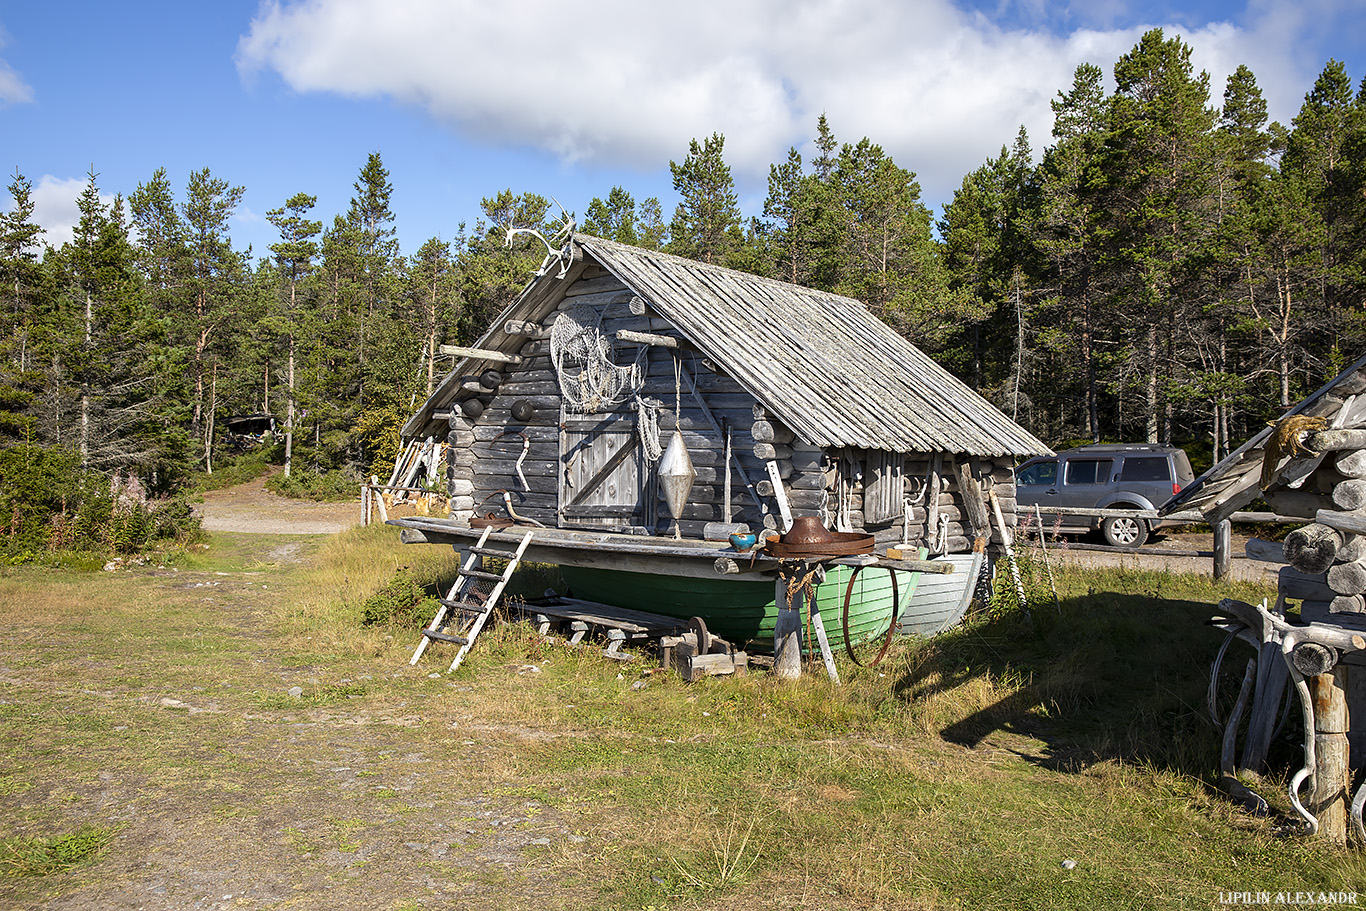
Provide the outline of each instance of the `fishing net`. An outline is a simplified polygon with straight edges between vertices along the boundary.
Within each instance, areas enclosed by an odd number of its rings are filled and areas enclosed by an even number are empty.
[[[550,355],[567,411],[590,414],[613,408],[636,396],[643,385],[643,347],[636,361],[626,366],[618,366],[615,357],[615,347],[610,337],[602,333],[598,326],[600,315],[586,307],[576,307],[569,311],[561,312],[552,326],[550,338]]]

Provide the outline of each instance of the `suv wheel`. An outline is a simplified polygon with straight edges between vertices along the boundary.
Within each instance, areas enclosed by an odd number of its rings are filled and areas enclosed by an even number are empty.
[[[1145,543],[1148,536],[1148,528],[1146,522],[1140,519],[1125,517],[1109,517],[1102,522],[1101,529],[1104,538],[1110,545],[1120,547],[1138,547]]]

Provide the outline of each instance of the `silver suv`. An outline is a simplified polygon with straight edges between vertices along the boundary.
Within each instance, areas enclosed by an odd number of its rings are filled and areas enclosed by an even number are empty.
[[[1151,530],[1170,524],[1134,518],[1059,515],[1050,508],[1103,508],[1155,510],[1195,479],[1186,452],[1173,446],[1137,445],[1092,445],[1030,460],[1016,470],[1016,502],[1022,515],[1039,505],[1046,530],[1051,525],[1066,533],[1084,533],[1099,527],[1108,544],[1136,548],[1145,542]]]

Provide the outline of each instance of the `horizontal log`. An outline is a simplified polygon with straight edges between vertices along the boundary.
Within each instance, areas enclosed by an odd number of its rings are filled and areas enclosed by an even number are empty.
[[[1329,603],[1329,613],[1334,614],[1353,614],[1358,615],[1366,613],[1366,598],[1359,594],[1337,596]]]
[[[1366,450],[1351,450],[1340,453],[1335,463],[1335,468],[1346,477],[1366,479]]]
[[[792,442],[795,438],[795,434],[789,429],[781,425],[768,421],[754,421],[750,428],[750,435],[752,440],[757,443],[787,444]]]
[[[1278,563],[1286,563],[1283,546],[1281,543],[1267,541],[1251,537],[1246,543],[1245,552],[1248,559],[1265,562]]]
[[[1313,516],[1314,520],[1320,524],[1342,531],[1360,535],[1366,533],[1366,513],[1358,512],[1346,512],[1330,509],[1321,509]]]
[[[1278,490],[1265,494],[1266,501],[1279,513],[1288,516],[1295,516],[1307,519],[1313,519],[1318,511],[1324,509],[1332,509],[1334,505],[1329,497],[1308,492],[1293,490]]]
[[[490,349],[483,349],[465,346],[441,345],[438,350],[442,354],[465,358],[473,358],[509,364],[522,364],[523,358],[519,355],[507,353]]]
[[[1356,510],[1366,507],[1366,480],[1350,479],[1341,482],[1332,488],[1332,499],[1335,505],[1346,511]]]
[[[620,329],[615,332],[615,338],[619,342],[666,348],[672,350],[682,351],[695,350],[693,346],[685,339],[653,333],[635,331],[627,329]]]
[[[1328,526],[1313,523],[1291,532],[1285,539],[1283,549],[1286,562],[1301,572],[1312,575],[1327,572],[1334,562],[1343,541],[1341,532]]]
[[[548,334],[548,329],[537,322],[510,320],[504,323],[504,332],[510,335],[523,336],[532,339],[538,339],[545,338]]]
[[[1287,565],[1278,572],[1278,591],[1281,596],[1295,600],[1311,600],[1329,602],[1339,594],[1331,589],[1321,576],[1313,576],[1302,573]]]
[[[1366,450],[1366,430],[1338,429],[1329,429],[1307,433],[1304,442],[1305,447],[1315,452],[1324,452],[1344,450]]]
[[[789,460],[793,453],[792,449],[788,446],[769,443],[756,443],[753,448],[754,456],[761,461],[778,460]]]
[[[1357,561],[1366,559],[1366,536],[1348,533],[1343,533],[1343,543],[1337,552],[1336,559],[1346,562]]]
[[[565,298],[582,298],[592,295],[610,296],[616,293],[627,292],[621,299],[621,303],[627,303],[633,293],[614,275],[609,273],[593,278],[582,278],[571,285],[565,292]]]
[[[1327,585],[1336,593],[1340,595],[1355,595],[1366,592],[1366,563],[1356,562],[1334,564],[1327,571]]]

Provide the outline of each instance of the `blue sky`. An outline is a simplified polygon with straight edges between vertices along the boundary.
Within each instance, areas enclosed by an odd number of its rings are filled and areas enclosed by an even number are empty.
[[[550,195],[581,217],[591,199],[621,184],[638,199],[658,195],[668,217],[676,203],[667,163],[684,157],[690,138],[722,132],[745,215],[760,214],[769,163],[782,161],[789,145],[808,151],[817,117],[824,111],[841,142],[868,136],[920,176],[925,201],[939,211],[962,178],[1027,126],[1036,153],[1049,143],[1051,100],[1083,61],[1106,70],[1152,25],[1183,36],[1210,77],[1216,104],[1228,73],[1244,62],[1256,73],[1274,118],[1288,124],[1328,58],[1342,60],[1355,84],[1366,74],[1366,5],[1359,0],[1215,2],[1001,0],[697,0],[689,6],[606,0],[349,0],[85,3],[0,3],[0,166],[8,179],[18,170],[34,183],[40,222],[54,244],[68,238],[76,198],[92,165],[103,192],[128,194],[163,166],[180,195],[190,173],[203,167],[247,191],[231,230],[236,246],[264,255],[275,237],[263,214],[300,190],[319,196],[315,215],[327,223],[348,206],[358,172],[371,151],[379,151],[394,183],[393,207],[405,254],[435,235],[448,239],[479,216],[479,200],[507,188]]]

